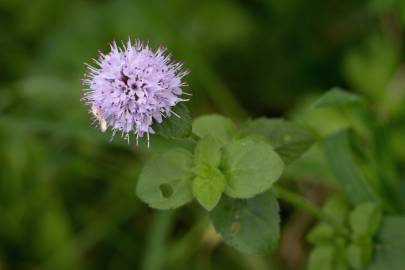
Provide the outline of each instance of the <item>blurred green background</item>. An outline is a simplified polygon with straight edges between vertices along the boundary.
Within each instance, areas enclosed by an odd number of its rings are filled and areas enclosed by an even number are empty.
[[[301,108],[312,99],[333,86],[338,85],[365,95],[382,120],[393,122],[400,131],[405,131],[404,112],[405,69],[402,64],[404,43],[405,1],[397,0],[354,1],[350,0],[195,0],[149,0],[145,1],[115,0],[0,0],[0,269],[165,269],[303,269],[309,247],[301,237],[312,223],[311,218],[282,205],[284,230],[280,248],[268,256],[242,255],[222,243],[209,225],[205,212],[196,204],[171,212],[152,211],[135,197],[134,189],[142,162],[147,155],[164,150],[170,143],[155,137],[150,150],[129,145],[119,138],[109,143],[109,134],[101,134],[91,125],[87,109],[80,101],[81,90],[80,79],[84,71],[84,63],[95,57],[98,49],[107,50],[110,40],[127,40],[128,35],[150,42],[153,48],[163,44],[192,71],[186,79],[189,84],[187,91],[194,94],[188,105],[194,116],[217,111],[238,121],[259,116],[299,118]],[[322,159],[315,149],[284,177],[311,181],[303,189],[313,193],[328,182],[329,175]],[[322,128],[339,125],[339,117],[317,116],[310,118]],[[399,160],[405,160],[405,150],[398,135],[392,141]]]

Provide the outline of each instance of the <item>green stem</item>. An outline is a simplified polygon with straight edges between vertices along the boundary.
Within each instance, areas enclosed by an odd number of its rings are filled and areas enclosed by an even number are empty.
[[[141,269],[146,270],[156,270],[164,268],[164,264],[166,257],[167,249],[167,239],[174,221],[175,211],[154,211],[154,221],[147,237],[147,241],[145,251],[143,258],[143,261],[141,265]]]
[[[343,225],[338,222],[331,216],[327,214],[308,200],[300,195],[294,193],[282,187],[278,186],[275,189],[279,198],[298,208],[300,208],[306,211],[314,216],[318,219],[330,225],[337,232],[346,238],[350,238],[349,232]]]

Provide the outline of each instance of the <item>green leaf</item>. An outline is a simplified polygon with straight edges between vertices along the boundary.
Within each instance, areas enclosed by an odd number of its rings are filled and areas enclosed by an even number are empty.
[[[401,62],[402,49],[398,47],[396,43],[377,32],[372,33],[360,44],[347,52],[343,61],[343,65],[345,78],[350,85],[360,93],[372,98],[374,102],[381,104],[389,92],[391,87],[390,85]],[[403,3],[403,1],[395,1],[398,3]]]
[[[376,237],[375,254],[373,259],[370,265],[366,270],[403,270],[405,263],[405,229],[405,216],[387,216],[383,218],[381,227]]]
[[[347,248],[347,259],[349,264],[353,269],[360,270],[365,269],[365,268],[369,263],[372,257],[373,248],[373,244],[370,238],[364,238],[358,243],[350,243]]]
[[[333,228],[329,225],[325,223],[321,223],[317,225],[308,233],[307,238],[308,242],[314,244],[320,244],[327,243],[331,241],[333,241],[333,239],[336,235],[336,234]]]
[[[219,144],[211,135],[206,135],[208,136],[203,137],[198,143],[195,149],[194,156],[194,162],[196,165],[201,164],[208,164],[214,167],[218,167],[220,165],[221,159],[221,148]]]
[[[350,225],[355,236],[367,236],[372,237],[377,231],[380,225],[381,220],[382,216],[382,211],[380,207],[376,203],[372,202],[367,202],[359,205],[351,212],[349,217]]]
[[[224,144],[231,140],[236,132],[236,128],[233,122],[228,118],[224,117],[220,115],[212,114],[214,115],[209,115],[203,116],[196,118],[193,122],[192,128],[192,132],[201,138],[206,137],[204,136],[210,135],[220,143]]]
[[[334,270],[334,262],[335,248],[331,245],[321,245],[316,247],[311,251],[309,258],[308,269],[309,270]]]
[[[346,224],[348,218],[349,212],[349,207],[348,203],[346,199],[343,195],[339,194],[335,194],[329,198],[323,207],[322,210],[323,211],[327,214],[334,217],[337,222],[341,224]]]
[[[286,164],[290,163],[301,156],[314,142],[314,138],[311,133],[295,124],[286,121],[282,119],[276,119],[260,118],[247,124],[245,131],[249,134],[261,136],[268,140]]]
[[[332,171],[346,195],[353,204],[357,204],[372,200],[370,189],[363,176],[358,169],[353,159],[348,139],[347,131],[340,131],[329,136],[325,140],[325,150],[327,159],[331,167]]]
[[[347,243],[343,238],[339,237],[335,237],[335,238],[326,243],[322,243],[321,245],[317,245],[311,252],[309,256],[308,267],[307,269],[312,270],[322,270],[326,269],[341,270],[349,270],[347,263]]]
[[[225,184],[225,180],[224,176],[218,169],[207,164],[202,164],[197,166],[196,171],[197,176],[193,181],[192,186],[192,190],[193,194],[197,200],[206,210],[211,211],[218,203],[224,190]]]
[[[161,209],[169,209],[176,208],[190,202],[193,198],[191,187],[191,182],[194,177],[194,174],[192,170],[193,164],[193,158],[191,153],[181,148],[175,148],[151,159],[146,163],[141,172],[137,185],[136,193],[140,199],[154,208]]]
[[[185,138],[190,136],[192,127],[192,119],[189,111],[186,105],[182,103],[178,103],[172,110],[174,112],[169,118],[163,119],[163,123],[154,123],[152,127],[155,132],[160,135],[166,138]]]
[[[363,101],[359,96],[348,92],[341,89],[337,87],[335,87],[328,91],[323,95],[316,101],[313,103],[312,108],[330,107],[337,106],[342,106],[352,104],[359,103]]]
[[[284,165],[282,160],[272,148],[270,145],[262,141],[253,139],[253,138],[246,138],[234,141],[226,145],[223,150],[223,155],[221,168],[226,178],[226,182],[225,193],[232,198],[248,198],[265,191],[272,187],[273,183],[279,179],[282,173]]]
[[[256,196],[256,197],[244,200],[240,199],[233,199],[226,196],[223,196],[220,202],[215,209],[211,212],[211,216],[215,229],[222,237],[226,243],[240,251],[250,253],[266,253],[276,246],[279,238],[280,229],[279,224],[280,220],[278,203],[275,195],[273,191],[269,191]]]
[[[334,195],[330,197],[321,210],[326,214],[332,217],[340,224],[345,225],[347,221],[349,213],[349,206],[346,200],[342,195],[338,194],[334,194]],[[327,243],[331,241],[335,241],[338,234],[331,226],[325,223],[321,222],[312,229],[307,236],[308,242],[315,244],[322,244]]]

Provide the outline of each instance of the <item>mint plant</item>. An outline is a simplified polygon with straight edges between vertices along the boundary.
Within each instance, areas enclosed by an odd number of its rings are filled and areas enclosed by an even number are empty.
[[[349,125],[326,134],[320,133],[315,129],[282,119],[261,118],[235,122],[225,116],[214,114],[192,118],[184,102],[181,79],[187,74],[180,64],[172,63],[170,57],[163,55],[164,49],[154,52],[137,41],[133,46],[130,41],[123,49],[118,49],[114,42],[111,53],[100,55],[99,69],[89,67],[90,73],[83,82],[90,87],[85,100],[104,131],[109,126],[114,132],[121,131],[129,140],[129,133],[134,133],[137,139],[146,134],[149,147],[149,134],[157,133],[169,140],[188,140],[188,148],[175,143],[169,150],[147,160],[139,176],[136,188],[136,195],[150,207],[161,210],[177,209],[195,201],[207,212],[216,230],[227,244],[242,252],[253,253],[268,253],[277,246],[280,234],[280,200],[309,212],[317,218],[318,222],[308,234],[307,239],[313,246],[308,262],[308,269],[388,269],[404,269],[405,233],[404,200],[396,190],[399,180],[384,181],[386,177],[378,172],[379,158],[373,150],[377,147],[372,129],[368,128],[370,120],[376,120],[376,115],[367,110],[367,100],[335,87],[311,105],[307,110],[332,109],[346,118]],[[285,170],[305,153],[314,144],[321,145],[341,191],[333,194],[321,208],[300,195],[288,189],[280,181]],[[360,140],[370,148],[353,148]]]

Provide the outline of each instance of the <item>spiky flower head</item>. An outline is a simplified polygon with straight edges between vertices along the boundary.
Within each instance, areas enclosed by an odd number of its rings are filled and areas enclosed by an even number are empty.
[[[182,68],[182,64],[171,60],[171,55],[166,53],[166,48],[160,48],[155,52],[151,50],[149,46],[136,39],[133,45],[130,38],[120,49],[114,41],[111,45],[111,51],[105,54],[100,51],[98,59],[93,59],[96,66],[87,65],[87,69],[82,84],[87,86],[83,98],[100,127],[103,132],[109,127],[113,130],[113,136],[119,131],[128,140],[132,132],[138,139],[146,134],[149,142],[149,135],[154,133],[152,126],[153,122],[161,123],[164,119],[175,113],[171,110],[177,103],[187,100],[182,98],[183,92],[182,87],[186,85],[181,79],[189,73]]]

